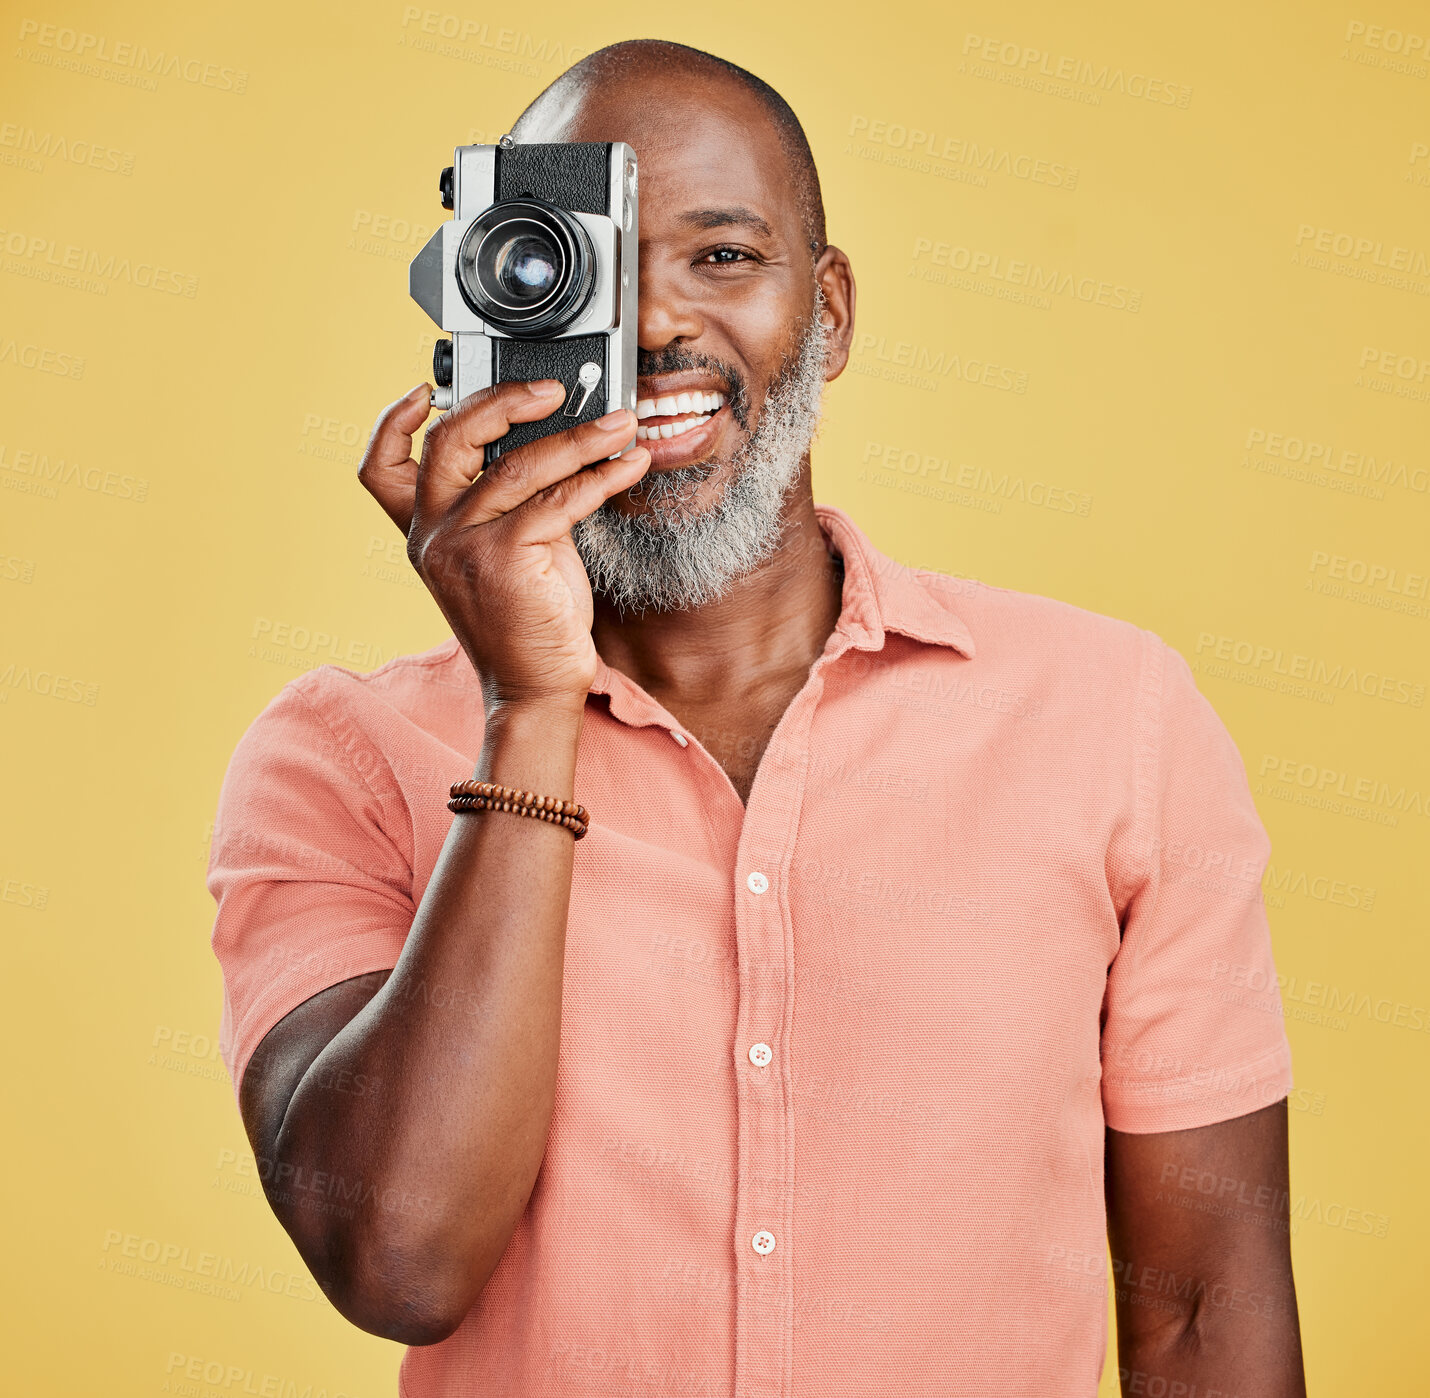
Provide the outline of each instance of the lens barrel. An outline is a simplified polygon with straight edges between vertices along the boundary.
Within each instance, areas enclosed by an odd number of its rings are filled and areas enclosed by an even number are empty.
[[[471,311],[493,326],[519,338],[542,338],[558,334],[576,320],[589,302],[595,282],[595,252],[585,228],[565,210],[533,197],[495,203],[474,220],[462,238],[456,257],[457,282]]]

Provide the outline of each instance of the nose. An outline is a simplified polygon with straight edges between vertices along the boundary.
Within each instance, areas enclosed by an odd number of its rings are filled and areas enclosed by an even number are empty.
[[[649,352],[659,351],[677,340],[697,340],[703,332],[703,320],[693,302],[682,294],[672,278],[660,275],[649,258],[642,256],[638,284],[638,347]]]

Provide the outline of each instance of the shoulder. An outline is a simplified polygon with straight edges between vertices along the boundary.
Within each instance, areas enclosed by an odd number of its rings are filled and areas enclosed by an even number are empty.
[[[1228,728],[1198,683],[1198,666],[1156,632],[1121,619],[1055,599],[963,579],[943,579],[960,587],[956,604],[989,674],[1000,686],[1026,697],[1025,705],[1048,718],[1059,719],[1082,746],[1094,746],[1094,735],[1118,745],[1130,736],[1140,762],[1153,768],[1188,759],[1217,764],[1235,781],[1242,770],[1239,754]]]
[[[974,642],[977,658],[992,666],[1011,666],[1029,673],[1053,670],[1069,678],[1130,677],[1163,663],[1163,652],[1170,649],[1159,635],[1130,621],[1044,595],[996,586],[982,581],[920,570],[915,579],[933,598],[962,618]]]
[[[480,686],[455,636],[428,650],[398,656],[367,672],[327,663],[307,671],[284,684],[251,722],[235,750],[234,765],[302,754],[313,761],[350,763],[370,778],[378,778],[387,766],[384,755],[412,739],[415,729],[438,735],[461,731],[482,712]]]
[[[333,664],[321,664],[289,682],[280,693],[290,692],[321,712],[357,705],[385,705],[405,710],[429,701],[434,687],[443,691],[468,688],[476,682],[454,636],[425,651],[400,655],[367,672]],[[465,664],[467,678],[463,681],[460,668]]]
[[[380,717],[384,711],[413,720],[469,705],[480,692],[478,682],[455,637],[427,650],[396,656],[379,667],[365,672],[334,664],[319,665],[287,683],[268,706],[286,709],[303,706],[326,719],[353,718],[363,714]]]

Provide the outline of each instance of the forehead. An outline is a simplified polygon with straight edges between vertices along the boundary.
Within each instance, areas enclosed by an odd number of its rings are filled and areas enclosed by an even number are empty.
[[[770,118],[758,100],[733,83],[686,76],[676,79],[654,74],[618,83],[593,83],[580,94],[553,104],[525,139],[572,141],[625,141],[635,149],[640,168],[642,225],[645,232],[658,230],[683,211],[742,206],[763,216],[790,243],[800,242],[798,203],[786,156]]]

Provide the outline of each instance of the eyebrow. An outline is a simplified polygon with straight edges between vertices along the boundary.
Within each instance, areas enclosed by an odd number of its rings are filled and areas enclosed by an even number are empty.
[[[687,211],[679,216],[679,220],[689,226],[701,229],[711,229],[728,226],[740,226],[749,228],[766,237],[773,237],[773,231],[767,222],[754,212],[742,206],[735,206],[726,208]]]

